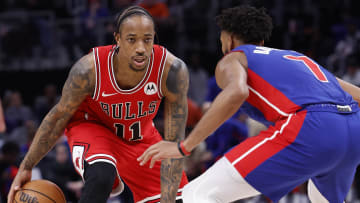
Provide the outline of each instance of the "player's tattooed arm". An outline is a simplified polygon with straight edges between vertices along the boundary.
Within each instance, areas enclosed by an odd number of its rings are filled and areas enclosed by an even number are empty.
[[[187,105],[187,95],[189,83],[189,76],[187,68],[184,62],[179,59],[175,58],[172,62],[166,78],[166,83],[165,108],[164,140],[177,142],[184,139],[185,135],[185,130],[188,112]],[[177,192],[182,176],[183,166],[184,164],[183,159],[164,159],[161,164],[161,202],[175,202]]]
[[[74,64],[63,87],[61,99],[49,112],[43,120],[36,133],[29,151],[22,162],[21,167],[26,170],[31,170],[55,144],[58,139],[63,133],[68,122],[74,113],[87,95],[91,95],[93,93],[95,86],[94,64],[91,55],[86,55]]]

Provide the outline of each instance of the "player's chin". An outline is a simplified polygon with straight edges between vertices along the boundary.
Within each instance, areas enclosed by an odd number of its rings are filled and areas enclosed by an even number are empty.
[[[135,71],[141,71],[145,70],[147,66],[146,67],[146,63],[145,65],[140,65],[135,63],[131,63],[133,64],[130,64],[130,68]]]

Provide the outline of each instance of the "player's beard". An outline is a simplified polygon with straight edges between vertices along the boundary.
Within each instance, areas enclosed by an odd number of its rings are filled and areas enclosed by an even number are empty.
[[[146,70],[149,65],[148,65],[150,62],[150,58],[145,56],[144,54],[138,55],[134,56],[136,57],[131,57],[131,61],[133,62],[129,62],[129,65],[130,69],[136,72],[141,72],[145,70]],[[136,64],[138,57],[143,58],[143,67]]]
[[[148,63],[144,65],[144,67],[140,69],[135,68],[130,62],[129,64],[129,68],[134,71],[137,72],[141,72],[147,69],[148,65]]]

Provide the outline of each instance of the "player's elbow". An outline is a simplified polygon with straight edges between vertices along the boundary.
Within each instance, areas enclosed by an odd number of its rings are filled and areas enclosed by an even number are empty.
[[[247,85],[245,84],[238,83],[234,83],[231,88],[232,92],[232,98],[234,98],[240,100],[242,102],[246,100],[248,98],[249,94],[249,90]]]
[[[226,99],[228,104],[229,104],[228,107],[231,108],[238,109],[244,101],[248,98],[249,94],[249,91],[247,85],[243,86],[245,85],[231,84],[233,85],[229,85],[227,89],[227,95]]]

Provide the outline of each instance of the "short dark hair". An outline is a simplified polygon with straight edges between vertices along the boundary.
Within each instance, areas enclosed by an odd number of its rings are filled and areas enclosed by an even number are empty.
[[[127,18],[134,15],[143,15],[147,17],[152,20],[152,21],[154,25],[155,26],[155,23],[150,13],[145,9],[139,6],[130,6],[122,12],[117,15],[115,21],[115,33],[120,33],[120,28],[123,21]],[[154,26],[154,30],[155,28]]]
[[[253,43],[257,44],[263,40],[269,40],[273,26],[271,17],[267,14],[265,8],[256,9],[256,8],[246,5],[243,6],[240,6],[223,10],[216,18],[216,22],[222,31],[226,31],[236,35],[240,39],[244,41],[244,43]]]

